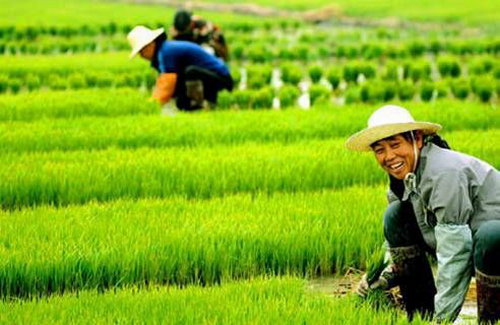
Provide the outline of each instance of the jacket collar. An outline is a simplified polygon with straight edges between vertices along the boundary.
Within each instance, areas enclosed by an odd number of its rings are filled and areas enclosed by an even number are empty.
[[[428,155],[433,145],[432,144],[428,144],[423,146],[420,152],[419,159],[415,173],[410,173],[406,175],[405,179],[403,180],[404,186],[404,191],[402,199],[403,201],[407,201],[409,197],[412,192],[418,193],[417,188],[420,183],[422,175],[426,165]]]

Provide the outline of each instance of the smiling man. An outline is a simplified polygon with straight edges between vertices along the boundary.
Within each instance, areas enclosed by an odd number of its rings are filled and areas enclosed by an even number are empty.
[[[459,315],[472,275],[476,277],[479,322],[486,324],[500,320],[500,229],[500,174],[494,167],[474,157],[451,150],[445,142],[436,134],[441,125],[425,122],[416,122],[407,110],[401,107],[389,105],[376,110],[369,119],[367,128],[351,136],[346,144],[349,149],[356,151],[372,151],[381,168],[388,174],[390,180],[389,205],[384,215],[384,233],[392,260],[390,266],[384,270],[378,280],[368,285],[365,275],[358,287],[358,294],[365,297],[369,290],[380,289],[385,290],[399,285],[409,318],[416,312],[427,318],[435,317],[436,321],[453,320]],[[425,252],[436,256],[438,263],[436,286]]]

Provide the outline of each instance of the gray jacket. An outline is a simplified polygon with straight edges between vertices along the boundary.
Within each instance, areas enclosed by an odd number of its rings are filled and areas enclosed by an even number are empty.
[[[435,300],[435,310],[437,320],[456,319],[464,301],[473,272],[472,243],[473,236],[483,222],[495,219],[500,220],[500,173],[493,167],[477,158],[450,150],[441,148],[433,144],[429,143],[422,148],[417,169],[414,174],[409,174],[404,182],[405,187],[402,199],[411,201],[418,223],[426,243],[436,251],[438,262],[438,269],[436,282],[438,291]],[[389,197],[395,197],[394,193],[389,193]]]

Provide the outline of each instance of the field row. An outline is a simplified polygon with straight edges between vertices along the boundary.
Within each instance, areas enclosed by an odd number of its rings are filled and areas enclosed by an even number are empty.
[[[107,149],[112,147],[124,149],[179,147],[194,147],[241,144],[251,142],[258,143],[277,142],[285,144],[309,140],[345,138],[366,126],[366,121],[375,107],[368,105],[353,105],[340,108],[328,107],[309,110],[292,109],[284,111],[231,111],[201,112],[197,114],[179,114],[173,118],[161,118],[156,104],[146,102],[144,95],[134,91],[78,91],[37,93],[2,97],[0,101],[0,155],[17,152],[33,152]],[[432,104],[414,103],[408,106],[416,120],[430,121],[442,124],[445,131],[500,129],[500,110],[485,105],[450,101],[439,101]]]
[[[134,287],[103,293],[96,291],[90,291],[18,303],[14,302],[5,302],[0,304],[0,321],[4,324],[27,324],[31,323],[44,324],[163,324],[282,324],[406,324],[407,320],[401,313],[385,309],[374,312],[370,306],[353,297],[332,299],[321,294],[308,291],[305,280],[286,277],[282,278],[259,278],[249,281],[225,284],[220,286],[203,288],[192,286],[183,289],[163,287],[138,288]],[[418,325],[426,323],[416,318],[412,323]]]
[[[280,192],[313,191],[328,188],[341,188],[357,184],[378,184],[387,178],[376,164],[372,155],[349,152],[345,147],[345,139],[308,141],[287,145],[276,143],[258,144],[250,143],[239,146],[225,146],[157,149],[145,148],[134,150],[109,149],[98,151],[85,151],[37,153],[8,153],[0,156],[0,200],[3,208],[11,209],[44,204],[62,205],[73,204],[82,204],[93,200],[106,201],[124,198],[168,197],[177,195],[190,198],[207,198],[241,192],[254,193],[262,192],[269,193]],[[500,138],[499,129],[480,132],[464,131],[446,134],[453,148],[486,160],[498,168],[500,164],[500,149],[492,139]]]
[[[356,59],[417,58],[429,55],[438,55],[449,54],[463,56],[484,55],[482,54],[496,55],[500,54],[500,40],[494,38],[490,39],[455,40],[444,37],[435,37],[429,40],[417,36],[412,40],[385,40],[374,42],[370,37],[370,42],[355,40],[340,40],[333,35],[323,34],[318,30],[315,36],[304,35],[294,38],[273,35],[271,31],[264,34],[247,35],[234,33],[228,40],[231,59],[255,62],[268,62],[276,60],[312,60],[334,58]],[[37,40],[5,41],[0,40],[0,55],[33,55],[38,54],[51,55],[65,53],[73,54],[78,53],[94,53],[129,50],[130,46],[124,34],[117,37],[86,37],[68,38],[54,37]],[[319,45],[311,48],[311,44]]]
[[[364,268],[373,251],[382,245],[382,216],[386,203],[385,186],[348,188],[338,191],[270,195],[264,194],[243,194],[207,200],[193,200],[180,198],[136,200],[120,200],[104,204],[90,203],[83,206],[55,207],[47,206],[10,212],[0,211],[2,230],[0,234],[0,296],[25,297],[85,289],[106,289],[135,284],[212,284],[231,279],[249,278],[261,275],[278,275],[289,274],[313,276],[344,272],[349,267]]]

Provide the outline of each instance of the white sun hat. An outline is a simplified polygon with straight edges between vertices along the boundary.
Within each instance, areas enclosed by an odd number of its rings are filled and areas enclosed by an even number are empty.
[[[368,121],[368,127],[356,133],[349,138],[346,143],[347,148],[354,151],[371,151],[372,149],[370,145],[382,139],[412,130],[421,130],[424,135],[434,134],[435,133],[442,128],[441,125],[427,122],[419,122],[415,121],[409,112],[405,108],[394,105],[386,105],[375,111],[370,117]]]
[[[129,42],[132,49],[130,56],[132,58],[138,54],[144,47],[155,40],[159,36],[165,32],[163,28],[152,30],[144,26],[139,25],[135,27],[131,30],[127,36]]]

